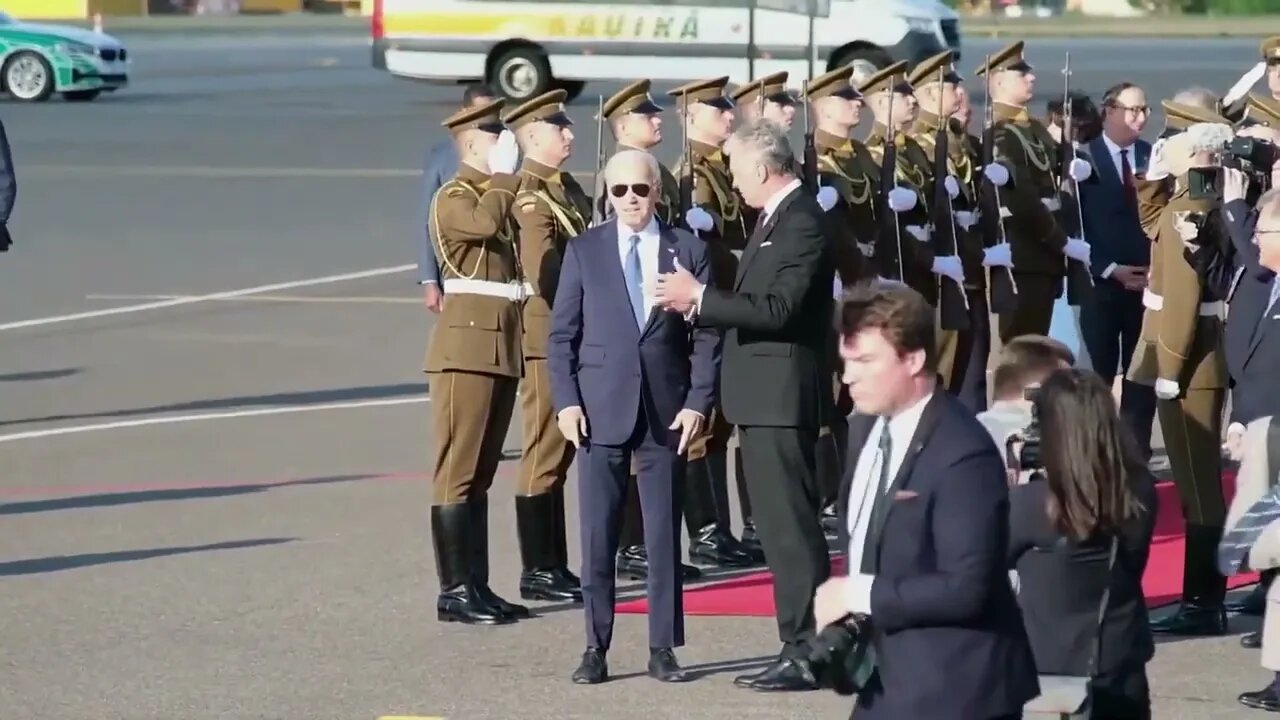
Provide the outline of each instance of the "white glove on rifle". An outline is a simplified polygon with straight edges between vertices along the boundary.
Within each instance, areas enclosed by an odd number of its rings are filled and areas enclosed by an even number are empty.
[[[888,203],[892,212],[899,213],[910,211],[916,206],[917,200],[917,196],[915,192],[907,188],[898,186],[890,190],[888,196]]]
[[[984,256],[983,265],[989,267],[995,267],[1000,266],[1010,268],[1014,267],[1011,254],[1011,247],[1009,243],[1005,242],[990,247],[984,248]]]
[[[685,217],[685,221],[690,228],[696,231],[710,231],[714,229],[714,221],[711,215],[700,207],[694,206],[687,211]]]
[[[931,236],[931,230],[929,227],[917,225],[904,226],[905,231],[915,239],[920,242],[928,242]]]
[[[1157,379],[1155,385],[1154,390],[1158,399],[1169,400],[1177,398],[1180,393],[1180,387],[1178,382],[1166,379]]]
[[[986,178],[998,187],[1002,187],[1008,183],[1010,178],[1009,171],[1001,164],[994,162],[983,168],[983,173]]]
[[[500,134],[497,141],[490,149],[487,159],[487,164],[491,174],[509,174],[514,173],[519,164],[519,148],[514,134],[508,130],[503,130]]]
[[[977,223],[979,216],[978,211],[959,210],[952,212],[956,222],[962,229],[967,231]]]
[[[963,284],[964,280],[963,266],[958,256],[953,255],[936,257],[935,256],[932,267],[932,273],[953,279],[958,283]]]
[[[953,200],[959,196],[960,192],[960,187],[957,180],[954,176],[948,175],[944,180],[944,186],[949,196]]]
[[[1088,179],[1091,175],[1092,168],[1088,162],[1079,158],[1075,158],[1069,163],[1068,172],[1071,178],[1078,182]]]
[[[1091,245],[1081,238],[1068,238],[1064,249],[1064,253],[1067,257],[1085,264],[1090,264]]]
[[[838,198],[838,193],[833,187],[827,186],[820,187],[816,197],[819,204],[822,208],[824,212],[829,211],[836,205]]]

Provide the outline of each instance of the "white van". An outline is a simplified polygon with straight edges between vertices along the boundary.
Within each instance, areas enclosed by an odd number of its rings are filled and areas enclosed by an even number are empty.
[[[772,72],[785,70],[794,78],[805,78],[810,70],[810,30],[814,52],[812,71],[817,74],[861,58],[881,67],[901,59],[913,64],[950,47],[959,58],[960,36],[957,13],[937,0],[650,0],[646,2],[614,0],[372,0],[373,65],[401,77],[444,82],[486,81],[508,99],[520,101],[560,86],[576,97],[587,81],[644,78],[667,82],[726,75],[737,85]],[[818,7],[811,27],[809,2]]]

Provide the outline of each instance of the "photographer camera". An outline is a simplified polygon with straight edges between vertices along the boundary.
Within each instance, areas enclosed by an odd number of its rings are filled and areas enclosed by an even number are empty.
[[[1040,425],[1040,481],[1020,485],[1010,490],[1010,532],[1008,567],[1017,571],[1022,583],[1018,599],[1045,695],[1027,707],[1039,710],[1058,685],[1075,686],[1091,707],[1092,717],[1144,720],[1151,717],[1145,666],[1155,652],[1141,583],[1154,528],[1157,499],[1154,481],[1129,426],[1121,419],[1110,389],[1093,371],[1069,368],[1053,371],[1034,392],[1033,413]],[[1056,684],[1044,676],[1059,676]]]
[[[1075,361],[1074,355],[1066,345],[1049,337],[1041,335],[1025,335],[1012,339],[1001,351],[993,376],[994,395],[992,406],[977,417],[992,437],[1010,473],[1010,484],[1017,484],[1020,476],[1018,458],[1026,438],[1026,429],[1033,423],[1032,404],[1027,395],[1027,390],[1036,388],[1049,374],[1058,369],[1071,367]]]

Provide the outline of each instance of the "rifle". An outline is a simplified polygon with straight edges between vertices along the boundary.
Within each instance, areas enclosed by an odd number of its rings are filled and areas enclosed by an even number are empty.
[[[1078,183],[1070,175],[1069,169],[1075,154],[1072,99],[1070,93],[1070,55],[1067,51],[1063,72],[1064,77],[1062,133],[1059,145],[1059,223],[1069,238],[1074,237],[1083,238],[1083,222]],[[1068,305],[1079,306],[1092,288],[1093,282],[1090,268],[1080,261],[1066,258],[1067,290]]]
[[[594,198],[591,226],[601,225],[605,217],[605,203],[607,203],[607,189],[602,187],[600,177],[604,162],[603,127],[604,123],[603,108],[604,96],[598,95],[597,126],[597,136],[596,159],[592,182]]]
[[[688,94],[681,94],[681,146],[682,161],[680,165],[681,169],[679,180],[679,205],[677,209],[676,222],[683,225],[685,215],[693,206],[693,187],[694,181],[691,146],[688,134]]]
[[[886,123],[885,142],[880,171],[881,201],[883,205],[881,237],[893,237],[896,245],[896,274],[899,281],[905,283],[905,271],[902,245],[901,228],[898,215],[889,205],[889,193],[896,187],[897,173],[896,146],[896,133],[893,123],[893,91],[890,87],[888,115]],[[888,253],[882,253],[882,248],[877,246],[876,255],[878,260],[882,257],[888,258]],[[882,262],[879,269],[884,277],[892,277],[885,273],[886,267]]]
[[[933,200],[931,208],[935,230],[934,243],[941,256],[959,256],[956,225],[951,196],[947,190],[945,180],[950,176],[948,119],[943,113],[943,91],[946,69],[939,69],[937,113],[939,125],[936,131],[933,164]],[[953,279],[938,275],[939,322],[943,330],[961,331],[968,330],[970,326],[968,299],[964,287]]]
[[[1000,315],[1015,311],[1017,304],[1017,286],[1009,267],[988,267],[987,272],[988,300],[990,313]],[[984,214],[990,214],[990,219],[982,224],[983,246],[988,248],[1007,243],[1007,238],[1004,220],[1001,214],[1002,206],[999,187],[989,180],[983,172],[981,180],[981,188],[986,190],[986,201],[981,209]],[[990,55],[986,55],[984,70],[984,125],[981,143],[982,149],[981,165],[983,170],[994,162],[995,131],[993,106],[990,96]]]
[[[804,105],[804,122],[802,178],[805,187],[812,194],[818,191],[818,182],[817,157],[814,137],[814,133],[811,123],[807,91],[808,81],[802,81],[802,97],[805,98]]]

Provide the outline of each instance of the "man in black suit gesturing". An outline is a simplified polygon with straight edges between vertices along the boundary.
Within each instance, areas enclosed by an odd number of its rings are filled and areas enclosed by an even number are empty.
[[[774,579],[776,617],[783,648],[778,661],[762,672],[737,678],[735,684],[759,690],[804,690],[816,687],[803,647],[814,634],[813,591],[830,575],[827,548],[819,519],[821,495],[815,474],[815,448],[819,431],[833,411],[828,354],[832,314],[833,260],[822,227],[822,208],[798,178],[797,162],[784,131],[765,120],[745,125],[725,144],[735,185],[746,203],[762,212],[743,253],[732,291],[703,285],[682,268],[657,278],[657,302],[675,311],[697,313],[699,325],[720,328],[725,332],[720,381],[722,405],[727,420],[738,428],[744,463],[752,469],[747,478],[758,532]]]
[[[842,304],[840,323],[844,380],[860,413],[850,420],[849,460],[855,468],[840,490],[841,539],[848,548],[849,574],[823,583],[814,601],[820,628],[851,616],[869,616],[875,672],[857,699],[856,720],[1010,720],[1021,717],[1024,704],[1039,694],[1035,664],[1019,608],[1005,571],[1009,510],[1007,483],[1001,456],[986,429],[961,402],[938,385],[934,311],[918,292],[900,284],[861,289]]]

